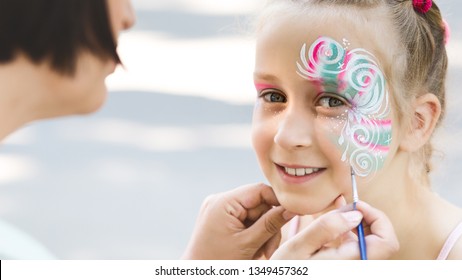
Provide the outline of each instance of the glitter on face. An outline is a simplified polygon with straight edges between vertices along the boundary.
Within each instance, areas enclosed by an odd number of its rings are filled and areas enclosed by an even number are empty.
[[[312,44],[307,52],[305,43],[301,48],[300,55],[301,62],[297,62],[298,72],[300,76],[317,84],[321,92],[338,93],[350,104],[350,108],[345,112],[347,116],[342,116],[342,125],[341,132],[336,142],[342,150],[341,161],[348,161],[358,176],[365,177],[378,170],[383,165],[391,143],[391,120],[387,118],[390,111],[385,79],[383,74],[375,60],[374,56],[366,50],[360,48],[349,50],[350,43],[344,38],[341,44],[329,37],[321,37]]]

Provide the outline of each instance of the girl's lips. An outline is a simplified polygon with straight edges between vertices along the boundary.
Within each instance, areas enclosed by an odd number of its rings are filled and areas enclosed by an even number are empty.
[[[327,168],[313,167],[309,167],[280,165],[276,164],[279,173],[284,181],[291,184],[299,184],[304,183],[313,179],[324,172]]]

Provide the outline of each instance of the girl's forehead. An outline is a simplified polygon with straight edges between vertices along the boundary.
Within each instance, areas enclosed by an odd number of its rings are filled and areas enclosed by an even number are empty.
[[[259,32],[257,34],[257,56],[273,55],[278,51],[281,58],[287,55],[286,59],[294,60],[299,56],[301,47],[305,44],[309,46],[321,37],[327,37],[345,45],[345,48],[353,49],[358,48],[365,49],[376,57],[379,64],[386,64],[391,63],[391,59],[394,48],[398,43],[394,36],[395,34],[389,22],[392,22],[384,15],[376,15],[380,18],[373,18],[375,11],[372,15],[350,9],[336,12],[313,8],[307,12],[295,12],[281,13],[276,17],[267,18],[260,26]],[[268,52],[267,49],[273,49]]]
[[[312,20],[307,20],[291,18],[273,20],[267,23],[261,30],[257,38],[257,44],[261,43],[266,47],[271,48],[284,46],[288,49],[292,48],[296,51],[299,51],[300,47],[304,44],[310,45],[321,37],[330,37],[340,42],[345,37],[357,47],[358,41],[362,41],[356,37],[366,36],[363,34],[358,34],[352,30],[354,28],[348,28],[350,24],[347,23],[339,24],[338,20],[333,20],[328,24],[321,25],[316,23],[310,24]],[[363,45],[363,48],[368,47]]]

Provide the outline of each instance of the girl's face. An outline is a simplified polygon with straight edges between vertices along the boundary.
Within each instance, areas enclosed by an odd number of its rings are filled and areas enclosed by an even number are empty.
[[[281,204],[288,210],[301,214],[312,214],[323,210],[330,206],[337,197],[343,194],[347,199],[351,199],[351,169],[356,173],[361,189],[372,183],[387,163],[396,149],[392,142],[393,111],[386,81],[376,56],[371,52],[373,45],[355,32],[347,31],[355,29],[346,22],[338,22],[323,26],[313,26],[306,22],[286,17],[271,20],[262,28],[257,39],[256,59],[254,79],[258,95],[254,110],[252,140],[261,168],[275,191]]]
[[[104,102],[107,92],[105,81],[106,77],[115,71],[116,62],[111,59],[103,59],[87,51],[79,53],[75,74],[71,76],[66,76],[53,70],[49,70],[44,78],[52,95],[57,110],[56,115],[79,114],[92,112],[99,108]],[[113,35],[117,41],[120,32],[131,27],[134,23],[135,18],[130,0],[107,0],[107,8]]]

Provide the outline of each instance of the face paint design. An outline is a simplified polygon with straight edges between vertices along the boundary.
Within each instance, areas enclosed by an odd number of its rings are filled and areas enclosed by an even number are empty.
[[[372,54],[361,48],[349,50],[349,44],[347,40],[343,39],[343,46],[330,37],[319,37],[311,46],[306,54],[306,43],[301,48],[300,57],[301,63],[297,62],[298,74],[304,78],[313,82],[319,87],[320,92],[335,93],[343,97],[349,104],[350,108],[344,112],[341,134],[336,141],[343,151],[341,161],[347,161],[351,165],[358,176],[367,176],[376,171],[383,165],[391,143],[391,120],[386,118],[390,111],[387,91],[384,76]]]

